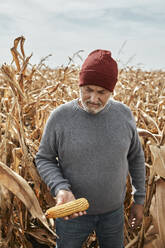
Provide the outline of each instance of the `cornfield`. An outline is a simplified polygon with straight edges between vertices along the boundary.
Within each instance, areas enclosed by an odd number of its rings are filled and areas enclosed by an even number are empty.
[[[25,37],[19,37],[14,40],[14,44],[11,50],[13,60],[10,65],[2,64],[0,71],[0,184],[0,247],[7,248],[13,248],[54,247],[56,243],[55,224],[52,219],[47,220],[44,213],[49,208],[55,205],[55,199],[51,196],[47,187],[42,181],[36,170],[34,159],[39,146],[44,126],[51,111],[59,105],[69,101],[78,97],[78,87],[77,85],[80,68],[74,64],[71,59],[67,66],[61,66],[55,69],[51,69],[45,65],[44,59],[37,65],[31,65],[30,60],[32,55],[26,57],[24,49]],[[113,98],[127,104],[131,109],[135,117],[141,142],[145,153],[146,169],[146,196],[144,216],[142,225],[139,229],[133,230],[129,227],[128,220],[129,209],[132,201],[131,192],[131,187],[129,177],[127,183],[127,192],[125,200],[125,248],[165,248],[165,231],[164,227],[165,211],[165,127],[165,71],[143,71],[139,69],[134,69],[130,67],[125,68],[120,69],[118,82],[114,93]],[[95,233],[91,233],[83,248],[99,248]]]

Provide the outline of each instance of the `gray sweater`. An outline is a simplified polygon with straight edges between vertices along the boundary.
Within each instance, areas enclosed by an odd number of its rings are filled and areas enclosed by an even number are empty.
[[[86,197],[91,205],[87,214],[99,214],[109,212],[121,207],[125,198],[126,186],[126,179],[129,171],[132,178],[132,183],[134,187],[134,201],[143,205],[145,196],[145,170],[144,155],[138,135],[135,122],[130,109],[125,105],[114,100],[110,100],[103,110],[96,114],[91,114],[83,110],[78,104],[78,99],[62,105],[58,107],[51,113],[44,130],[38,153],[36,155],[36,165],[40,175],[50,189],[53,196],[61,189],[71,190],[76,198]]]

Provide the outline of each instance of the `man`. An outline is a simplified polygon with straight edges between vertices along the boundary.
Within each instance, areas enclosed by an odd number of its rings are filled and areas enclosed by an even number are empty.
[[[36,163],[39,173],[50,189],[52,194],[57,197],[57,205],[68,202],[76,198],[84,197],[88,199],[90,206],[87,212],[80,212],[64,218],[56,219],[56,231],[59,237],[56,248],[81,248],[83,243],[91,232],[95,229],[99,242],[100,248],[123,248],[123,227],[124,221],[123,206],[126,189],[126,179],[129,171],[131,176],[133,185],[135,189],[134,194],[134,202],[131,209],[131,214],[130,223],[133,228],[137,227],[141,222],[143,214],[143,207],[145,195],[145,175],[144,156],[137,132],[135,121],[129,108],[122,103],[109,99],[117,82],[118,70],[116,61],[111,56],[111,52],[104,50],[96,50],[89,54],[81,68],[79,81],[80,91],[80,98],[59,106],[52,112],[47,122],[36,158]]]

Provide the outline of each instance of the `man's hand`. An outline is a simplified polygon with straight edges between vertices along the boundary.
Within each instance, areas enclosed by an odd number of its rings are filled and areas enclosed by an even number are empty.
[[[141,225],[143,217],[144,206],[140,204],[136,204],[134,202],[131,207],[130,212],[129,221],[131,228],[135,229]]]
[[[59,190],[59,191],[56,197],[56,205],[60,205],[71,201],[74,200],[75,200],[75,198],[72,192],[70,191],[63,190]],[[69,216],[64,217],[65,220],[67,220],[78,217],[79,216],[85,215],[86,213],[86,211],[82,211],[82,212],[75,213]]]

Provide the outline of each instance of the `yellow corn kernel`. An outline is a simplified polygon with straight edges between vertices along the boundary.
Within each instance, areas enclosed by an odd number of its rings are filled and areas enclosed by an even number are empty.
[[[88,199],[83,198],[79,198],[79,199],[74,200],[66,203],[64,204],[59,205],[48,209],[45,214],[47,218],[59,218],[63,217],[68,216],[74,213],[84,211],[88,209],[89,208],[89,204],[87,200]]]

